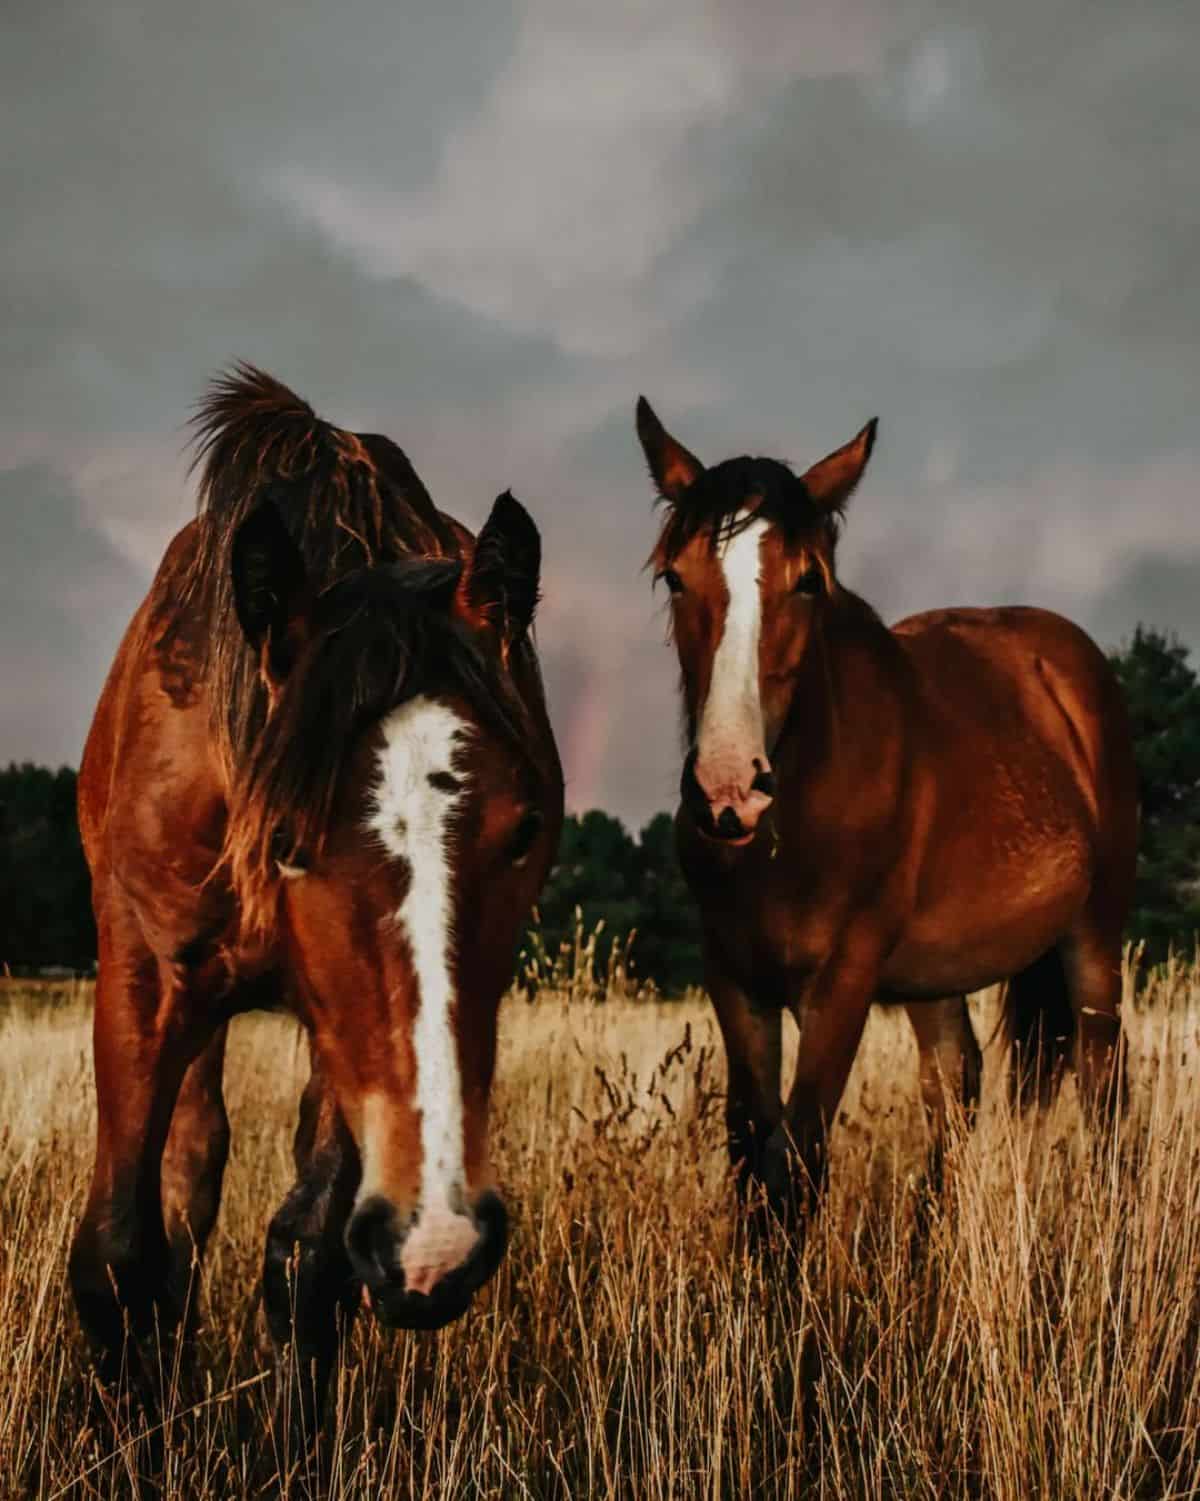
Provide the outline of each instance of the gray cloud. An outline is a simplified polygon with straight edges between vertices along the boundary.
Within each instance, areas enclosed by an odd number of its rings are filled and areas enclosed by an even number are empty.
[[[87,523],[80,504],[44,466],[29,466],[0,473],[0,594],[4,607],[4,626],[0,638],[0,763],[30,759],[53,764],[78,764],[91,714],[133,601],[145,586],[145,577]]]
[[[811,463],[879,411],[883,436],[842,544],[845,577],[892,615],[942,603],[1024,598],[1066,609],[1110,643],[1146,617],[1200,641],[1189,576],[1200,555],[1196,514],[1200,224],[1200,19],[1178,5],[912,3],[638,5],[516,0],[510,5],[192,6],[77,1],[12,17],[0,61],[3,337],[0,347],[0,550],[5,716],[0,755],[73,756],[117,630],[190,502],[179,454],[185,416],[211,371],[237,355],[269,366],[336,420],[383,428],[404,445],[440,503],[477,524],[497,490],[512,485],[544,525],[547,574],[540,638],[575,802],[600,802],[637,821],[671,801],[677,765],[674,671],[641,564],[653,539],[650,493],[632,435],[631,399],[643,389],[702,457],[757,450]],[[95,631],[80,626],[79,601],[95,598]]]

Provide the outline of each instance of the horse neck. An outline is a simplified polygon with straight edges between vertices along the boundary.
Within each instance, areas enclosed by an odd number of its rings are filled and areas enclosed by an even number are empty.
[[[791,706],[773,758],[776,769],[788,777],[853,776],[863,767],[877,764],[885,745],[894,744],[902,722],[901,678],[904,668],[893,635],[866,602],[844,590],[835,605],[820,614],[797,677]]]

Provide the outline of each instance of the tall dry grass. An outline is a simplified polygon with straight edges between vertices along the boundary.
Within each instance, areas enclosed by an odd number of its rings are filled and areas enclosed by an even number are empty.
[[[722,1147],[721,1052],[704,1005],[509,999],[504,1010],[493,1145],[516,1228],[508,1261],[465,1321],[437,1335],[385,1335],[364,1319],[352,1336],[319,1461],[282,1471],[270,1429],[269,1349],[255,1301],[264,1226],[288,1183],[290,1134],[306,1056],[292,1026],[255,1017],[235,1025],[228,1070],[235,1147],[206,1272],[201,1397],[170,1410],[159,1433],[141,1434],[127,1416],[94,1417],[63,1268],[86,1181],[93,1125],[86,997],[54,1004],[8,992],[0,1010],[0,1494],[41,1497],[152,1494],[142,1477],[157,1467],[160,1495],[186,1499],[310,1494],[321,1483],[333,1497],[999,1497],[1183,1497],[1200,1493],[1200,1073],[1200,972],[1176,965],[1129,1001],[1132,1109],[1115,1150],[1096,1153],[1081,1133],[1072,1090],[1036,1129],[1007,1110],[995,1051],[988,1052],[985,1111],[973,1139],[956,1142],[941,1195],[923,1199],[914,1049],[902,1015],[874,1015],[835,1136],[830,1197],[799,1259],[748,1260],[736,1250]],[[976,1029],[991,1034],[994,1000],[976,1002]]]

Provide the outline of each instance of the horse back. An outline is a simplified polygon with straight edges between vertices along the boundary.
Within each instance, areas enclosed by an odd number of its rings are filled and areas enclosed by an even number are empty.
[[[938,745],[953,752],[958,741],[980,750],[988,743],[992,755],[1002,759],[1034,741],[1070,767],[1098,828],[1107,821],[1114,795],[1123,800],[1135,786],[1128,718],[1114,670],[1096,644],[1080,627],[1052,612],[1028,607],[943,609],[910,616],[891,628],[911,666],[920,699],[939,735]]]

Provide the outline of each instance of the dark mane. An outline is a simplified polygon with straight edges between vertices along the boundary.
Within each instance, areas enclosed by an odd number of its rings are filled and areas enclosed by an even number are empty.
[[[214,380],[193,418],[194,467],[200,467],[198,540],[182,583],[177,620],[193,609],[205,616],[206,671],[217,739],[231,776],[245,758],[261,726],[265,705],[254,656],[247,646],[234,610],[231,560],[232,540],[241,524],[268,492],[301,552],[314,593],[353,571],[413,556],[457,557],[457,540],[402,451],[387,438],[345,431],[321,419],[305,401],[264,371],[241,362]]]
[[[276,861],[302,866],[319,853],[336,806],[344,767],[363,733],[394,709],[422,693],[462,695],[485,723],[523,755],[531,739],[524,708],[509,682],[448,610],[449,599],[461,575],[457,559],[420,559],[359,570],[331,586],[316,602],[313,633],[283,686],[271,718],[238,765],[231,790],[226,855],[246,931],[266,931],[274,920]]]
[[[774,459],[743,457],[727,460],[701,472],[678,503],[668,503],[668,516],[654,556],[668,563],[696,536],[707,530],[712,547],[741,529],[737,517],[750,506],[755,516],[778,526],[790,540],[823,529],[836,541],[837,518],[816,505],[801,479],[785,464]]]

